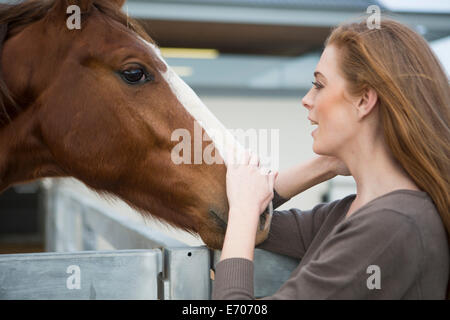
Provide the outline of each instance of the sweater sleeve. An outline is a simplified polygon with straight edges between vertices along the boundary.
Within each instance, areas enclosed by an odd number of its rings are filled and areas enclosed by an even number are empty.
[[[273,205],[273,209],[275,209],[282,205],[283,204],[290,200],[290,198],[288,199],[284,198],[278,194],[278,192],[274,189],[273,188],[274,196],[272,200]],[[269,208],[265,209],[268,210],[268,209]]]
[[[301,210],[294,208],[288,210],[278,211],[274,211],[271,224],[271,228],[267,239],[256,247],[265,250],[299,259],[303,257],[317,233],[329,215],[331,211],[343,211],[349,203],[350,196],[345,198],[328,203],[323,203],[316,205],[312,210]],[[274,199],[280,202],[280,196],[274,194]]]
[[[394,211],[387,209],[353,217],[340,224],[336,228],[324,241],[311,261],[292,274],[286,283],[272,296],[264,299],[399,299],[412,285],[417,280],[423,260],[423,247],[419,231],[414,222],[407,217]],[[213,299],[253,299],[253,265],[252,261],[240,258],[222,260],[216,267],[216,277],[213,290]]]

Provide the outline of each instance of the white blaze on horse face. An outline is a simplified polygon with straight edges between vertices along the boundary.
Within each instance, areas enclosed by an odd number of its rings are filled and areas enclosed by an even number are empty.
[[[158,56],[159,59],[165,64],[167,71],[162,74],[180,103],[204,129],[213,142],[226,164],[239,161],[244,153],[244,148],[216,117],[210,111],[197,95],[167,64],[161,55],[160,50],[152,44],[142,39]]]
[[[224,160],[226,164],[236,163],[242,160],[245,152],[245,149],[215,116],[211,112],[195,93],[170,67],[163,58],[160,51],[157,47],[141,38],[147,46],[157,54],[160,61],[165,64],[167,71],[162,74],[164,78],[169,85],[178,100],[183,106],[204,129],[213,141],[215,146]],[[268,232],[273,212],[273,206],[271,201],[268,208],[269,216],[263,227],[263,232]],[[261,168],[262,173],[268,174],[269,169],[265,168]]]

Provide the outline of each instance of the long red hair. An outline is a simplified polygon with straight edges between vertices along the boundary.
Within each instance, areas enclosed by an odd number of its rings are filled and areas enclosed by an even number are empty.
[[[369,29],[364,21],[341,25],[334,30],[326,41],[326,45],[335,45],[340,51],[340,70],[348,82],[351,94],[360,95],[369,86],[378,93],[378,104],[386,142],[395,158],[419,187],[431,197],[440,215],[448,236],[450,235],[450,124],[450,91],[448,79],[441,65],[424,38],[409,28],[393,20],[383,19],[379,29]],[[450,299],[450,285],[447,294]]]

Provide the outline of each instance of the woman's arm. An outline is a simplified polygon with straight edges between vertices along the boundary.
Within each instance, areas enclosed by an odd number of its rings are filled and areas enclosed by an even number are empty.
[[[350,174],[344,164],[336,158],[324,156],[318,156],[294,166],[285,171],[279,173],[274,185],[277,192],[283,198],[288,199],[320,183],[328,180],[338,175],[348,175]]]
[[[342,162],[336,158],[320,156],[292,168],[280,174],[276,180],[277,174],[264,175],[260,173],[258,157],[247,154],[243,162],[229,166],[227,172],[227,193],[230,209],[228,217],[228,224],[221,256],[221,260],[229,258],[245,258],[253,261],[253,256],[256,232],[259,216],[273,197],[274,183],[277,193],[284,198],[289,198],[317,184],[333,177],[338,173],[347,175],[348,171]]]

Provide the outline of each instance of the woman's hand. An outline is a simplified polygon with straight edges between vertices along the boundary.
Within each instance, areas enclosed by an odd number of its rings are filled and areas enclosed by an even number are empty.
[[[230,210],[229,211],[227,228],[221,255],[221,260],[238,257],[252,260],[254,251],[256,232],[260,214],[263,212],[273,197],[273,186],[277,173],[273,172],[264,174],[259,166],[259,161],[256,155],[251,155],[247,152],[238,164],[229,161],[227,168],[226,186]]]
[[[259,219],[259,215],[266,209],[273,197],[273,187],[277,172],[263,172],[259,165],[259,160],[257,155],[245,152],[242,159],[236,164],[228,164],[226,179],[227,195],[231,214],[237,213],[241,216],[242,220],[249,218],[256,221]],[[253,214],[253,218],[248,216]]]

